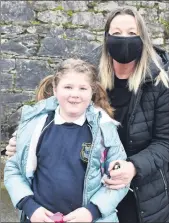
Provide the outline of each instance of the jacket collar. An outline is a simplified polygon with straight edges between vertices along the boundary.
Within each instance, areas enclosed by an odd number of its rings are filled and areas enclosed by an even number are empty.
[[[149,62],[149,69],[148,67],[149,71],[147,70],[147,75],[145,81],[146,82],[152,82],[156,79],[160,72],[160,70],[152,60]],[[152,77],[151,78],[148,74],[150,72]],[[161,60],[159,56],[159,61],[161,65]]]
[[[52,97],[40,101],[33,106],[28,105],[24,105],[22,109],[21,120],[21,121],[25,121],[30,119],[37,115],[47,113],[50,111],[54,111],[57,107],[58,106],[58,102],[55,96],[52,96]]]
[[[51,96],[53,97],[39,101],[39,102],[33,106],[31,106],[25,105],[22,110],[21,121],[24,121],[29,120],[33,118],[38,115],[49,113],[51,111],[55,111],[59,104],[55,96]],[[101,124],[109,122],[113,122],[114,125],[118,126],[119,124],[118,122],[114,120],[102,109],[98,107],[96,108],[92,102],[91,102],[86,111],[86,118],[90,126],[95,126],[95,125],[98,121],[99,120]]]

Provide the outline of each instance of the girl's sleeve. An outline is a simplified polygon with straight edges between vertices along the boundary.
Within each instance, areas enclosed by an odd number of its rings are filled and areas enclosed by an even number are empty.
[[[6,165],[4,171],[4,183],[7,190],[14,206],[15,208],[19,202],[25,197],[31,195],[33,195],[33,191],[31,189],[30,185],[28,181],[22,174],[17,161],[18,159],[17,155],[18,157],[17,151],[14,156],[7,160]]]
[[[102,217],[104,217],[108,216],[112,213],[116,211],[116,208],[120,202],[126,195],[129,189],[128,187],[125,187],[121,189],[115,190],[106,188],[104,185],[92,196],[90,202],[97,206],[99,210],[101,213]],[[125,151],[121,142],[118,135],[117,131],[116,126],[112,125],[111,127],[112,128],[108,130],[111,131],[111,135],[112,137],[107,139],[106,142],[110,145],[108,149],[107,157],[105,165],[105,172],[108,173],[108,168],[111,161],[118,160],[126,160],[127,157]],[[109,137],[107,133],[104,138]]]

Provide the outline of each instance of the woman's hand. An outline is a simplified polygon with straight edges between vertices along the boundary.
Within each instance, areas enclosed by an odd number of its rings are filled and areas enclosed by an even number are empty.
[[[110,175],[111,178],[109,180],[108,178],[104,179],[104,181],[105,185],[112,189],[119,189],[124,187],[130,184],[131,181],[136,174],[136,170],[133,164],[133,163],[123,160],[115,160],[117,161],[113,161],[110,163],[108,171],[109,171]],[[113,170],[113,168],[117,162],[120,164],[120,168],[115,170]]]
[[[9,157],[13,156],[16,152],[16,138],[14,135],[9,141],[9,143],[6,147],[6,155]]]
[[[92,222],[92,216],[91,212],[87,209],[83,207],[81,208],[79,208],[74,211],[73,211],[67,215],[64,216],[63,219],[64,222]]]
[[[36,209],[34,213],[32,215],[30,219],[31,222],[55,222],[49,218],[54,215],[53,213],[42,207],[41,207],[37,209]]]

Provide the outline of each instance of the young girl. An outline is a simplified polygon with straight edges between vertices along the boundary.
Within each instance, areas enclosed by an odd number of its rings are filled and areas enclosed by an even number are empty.
[[[23,211],[27,218],[27,222],[51,222],[50,217],[56,212],[60,212],[64,214],[64,222],[90,222],[94,221],[103,222],[118,222],[116,212],[116,208],[118,204],[128,192],[128,188],[116,190],[112,190],[102,184],[102,178],[104,174],[109,175],[109,163],[114,160],[122,159],[126,159],[126,155],[118,136],[116,128],[118,123],[109,117],[112,116],[112,109],[108,103],[106,93],[99,83],[97,77],[97,72],[94,66],[81,60],[69,59],[62,63],[53,79],[53,86],[54,96],[39,102],[34,106],[24,106],[22,112],[20,124],[17,131],[17,151],[15,155],[8,160],[6,164],[4,181],[14,206]]]

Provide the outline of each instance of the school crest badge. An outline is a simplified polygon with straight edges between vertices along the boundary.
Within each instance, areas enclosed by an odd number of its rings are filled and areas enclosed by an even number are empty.
[[[88,161],[91,148],[91,145],[93,144],[89,143],[83,143],[82,145],[81,154],[80,152],[81,160],[86,163],[88,162]]]

